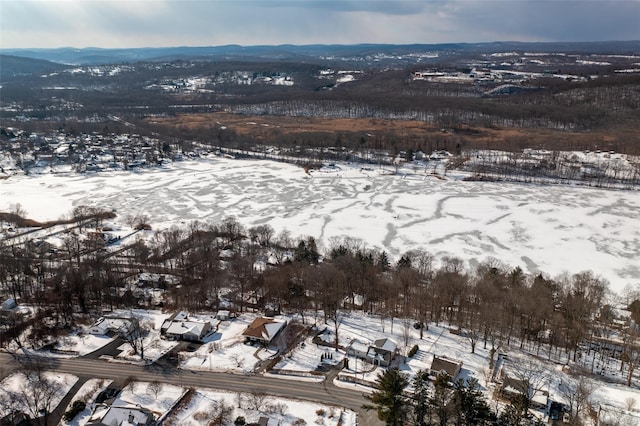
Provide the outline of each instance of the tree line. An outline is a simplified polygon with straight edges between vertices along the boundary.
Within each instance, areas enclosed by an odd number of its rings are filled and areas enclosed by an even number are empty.
[[[246,227],[231,217],[218,224],[195,222],[158,232],[151,231],[148,218],[141,216],[127,218],[132,232],[116,249],[105,250],[105,239],[86,221],[86,209],[73,212],[78,224],[60,235],[62,245],[56,249],[26,237],[0,240],[0,288],[5,295],[35,306],[36,314],[31,318],[11,313],[5,316],[0,333],[0,344],[37,345],[85,321],[92,321],[104,311],[125,308],[161,308],[171,310],[210,311],[226,306],[240,312],[263,309],[267,305],[279,305],[283,311],[329,324],[335,328],[336,348],[341,320],[349,310],[373,313],[384,321],[414,321],[422,333],[431,324],[445,324],[468,341],[471,353],[480,345],[493,356],[508,347],[516,347],[546,358],[581,363],[591,353],[592,364],[584,366],[593,373],[605,365],[615,365],[626,375],[629,386],[634,380],[634,372],[640,361],[639,331],[628,322],[622,324],[617,320],[607,281],[589,271],[550,277],[543,273],[527,274],[519,267],[513,267],[494,259],[487,259],[472,271],[457,257],[437,258],[425,250],[409,251],[394,262],[386,251],[368,248],[362,241],[349,238],[331,238],[325,248],[312,237],[293,237],[286,229],[278,233],[268,224]],[[145,289],[148,285],[163,289],[163,300],[158,304]],[[161,277],[154,283],[145,283],[138,279],[141,271],[156,273]],[[639,303],[632,298],[628,306],[640,321]],[[101,215],[96,215],[92,225],[101,227]]]

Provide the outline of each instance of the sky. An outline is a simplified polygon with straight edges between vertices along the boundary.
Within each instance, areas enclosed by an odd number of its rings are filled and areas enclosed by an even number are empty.
[[[640,0],[228,0],[0,0],[0,48],[104,47],[109,48],[191,46],[307,44],[346,44],[375,43],[394,44],[511,41],[585,41],[640,40]]]

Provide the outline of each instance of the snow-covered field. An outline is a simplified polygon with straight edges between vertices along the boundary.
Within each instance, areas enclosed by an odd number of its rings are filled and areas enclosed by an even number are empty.
[[[640,283],[640,222],[640,192],[607,190],[573,186],[552,186],[461,181],[461,176],[452,175],[444,179],[425,176],[422,171],[412,167],[400,168],[398,174],[374,166],[364,169],[357,165],[341,164],[307,174],[298,166],[268,161],[209,158],[172,164],[162,168],[93,174],[47,174],[11,177],[0,182],[0,210],[7,210],[11,204],[20,203],[32,218],[38,220],[56,219],[70,212],[74,206],[85,205],[114,209],[123,223],[128,215],[147,214],[155,231],[195,220],[218,223],[227,216],[233,216],[246,226],[269,223],[277,232],[287,228],[294,236],[313,236],[326,244],[331,237],[350,237],[360,239],[369,247],[383,249],[396,258],[410,249],[424,249],[438,256],[459,256],[472,266],[492,256],[514,267],[518,265],[530,273],[543,272],[553,276],[564,272],[575,273],[589,269],[609,280],[615,291]]]

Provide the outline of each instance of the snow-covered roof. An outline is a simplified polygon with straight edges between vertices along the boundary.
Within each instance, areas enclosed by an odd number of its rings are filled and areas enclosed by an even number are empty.
[[[452,359],[446,358],[448,357],[434,355],[434,357],[430,369],[434,372],[438,372],[444,371],[453,379],[455,379],[459,372],[464,362],[458,360]]]
[[[215,316],[219,319],[225,318],[229,318],[231,314],[229,310],[218,310]]]
[[[9,298],[2,303],[1,308],[7,310],[15,308],[17,305],[16,301],[12,298]]]
[[[258,339],[269,342],[286,324],[285,322],[276,321],[269,318],[260,317],[255,319],[242,334],[244,336]]]
[[[188,317],[188,313],[185,311],[181,311],[177,313],[173,318],[174,321],[182,321],[187,319]]]
[[[100,317],[96,323],[91,326],[89,332],[93,334],[104,334],[110,331],[115,331],[123,333],[127,333],[131,325],[131,321],[127,318],[111,317]]]
[[[362,353],[366,353],[369,349],[369,345],[368,343],[364,343],[357,339],[355,339],[351,341],[350,346],[354,351],[357,351]]]
[[[169,326],[166,331],[167,334],[176,335],[195,334],[193,335],[201,336],[205,329],[208,323],[199,321],[183,321],[173,320]]]
[[[146,425],[151,415],[148,411],[143,410],[136,407],[117,407],[111,406],[107,411],[100,421],[103,424],[110,425],[114,424],[123,426],[126,425]]]
[[[394,352],[397,348],[397,344],[391,340],[386,338],[382,339],[377,339],[374,343],[375,348],[389,352]]]

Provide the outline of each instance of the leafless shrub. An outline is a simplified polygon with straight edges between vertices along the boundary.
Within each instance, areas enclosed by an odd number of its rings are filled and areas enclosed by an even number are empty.
[[[258,390],[249,394],[247,398],[248,405],[250,409],[257,411],[261,409],[265,402],[267,398],[267,394],[263,391]]]
[[[637,400],[633,397],[629,396],[631,397],[627,397],[624,402],[625,403],[625,407],[627,411],[631,411],[631,412],[635,411],[636,406],[637,404]]]

